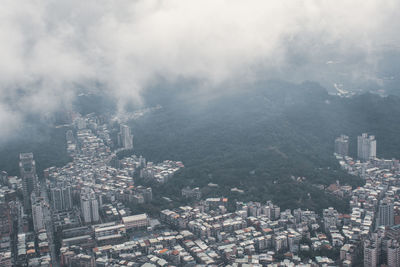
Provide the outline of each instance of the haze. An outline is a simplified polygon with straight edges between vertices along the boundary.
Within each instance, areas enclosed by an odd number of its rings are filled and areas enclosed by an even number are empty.
[[[0,120],[1,128],[0,137],[5,138],[19,127],[19,123],[28,113],[43,116],[62,107],[68,107],[74,98],[82,89],[94,91],[100,90],[97,85],[102,84],[101,89],[119,102],[122,109],[129,101],[140,105],[142,92],[159,78],[171,81],[183,78],[200,80],[204,90],[223,90],[220,85],[227,82],[234,84],[239,81],[275,78],[293,81],[314,80],[326,85],[346,80],[356,87],[359,80],[375,81],[378,86],[382,80],[376,74],[382,50],[387,49],[398,51],[399,37],[396,27],[399,23],[400,2],[395,0],[380,0],[299,1],[285,0],[273,1],[173,0],[165,1],[147,0],[127,1],[85,0],[53,1],[3,0],[0,9]]]

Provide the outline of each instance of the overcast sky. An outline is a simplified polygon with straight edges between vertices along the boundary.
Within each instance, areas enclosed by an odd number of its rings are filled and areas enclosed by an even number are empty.
[[[214,85],[235,79],[255,79],[261,68],[275,74],[293,64],[295,69],[303,64],[325,61],[330,56],[343,58],[358,51],[372,68],[376,60],[374,52],[383,45],[398,46],[400,37],[398,33],[400,4],[399,0],[294,0],[225,0],[159,0],[53,0],[2,0],[0,11],[0,120],[0,137],[4,137],[17,127],[20,120],[28,111],[43,114],[54,110],[61,105],[68,105],[75,95],[77,86],[93,85],[93,81],[102,83],[109,92],[122,102],[127,101],[140,102],[140,94],[157,76],[172,80],[183,77],[199,79]]]

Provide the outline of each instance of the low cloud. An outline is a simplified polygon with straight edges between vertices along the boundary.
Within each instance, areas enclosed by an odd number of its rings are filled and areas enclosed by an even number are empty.
[[[15,128],[26,113],[42,114],[54,111],[61,106],[68,106],[79,88],[99,83],[123,105],[131,100],[140,103],[140,96],[149,84],[159,77],[172,81],[179,78],[193,78],[214,85],[238,79],[254,79],[260,75],[271,78],[275,76],[300,79],[317,78],[325,74],[314,72],[329,60],[349,60],[363,63],[355,66],[368,66],[368,71],[357,69],[346,75],[357,77],[369,77],[376,63],[376,51],[387,45],[397,48],[400,43],[398,32],[400,4],[399,0],[339,0],[335,1],[319,0],[279,0],[273,1],[205,0],[201,1],[185,0],[115,0],[51,0],[4,0],[0,9],[0,121],[8,129]],[[0,136],[6,136],[10,131],[0,130]]]

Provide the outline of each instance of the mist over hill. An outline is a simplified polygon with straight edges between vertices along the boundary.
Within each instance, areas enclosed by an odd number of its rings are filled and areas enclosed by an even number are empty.
[[[316,83],[309,82],[295,84],[279,81],[269,81],[243,85],[249,90],[241,90],[220,96],[205,99],[200,95],[190,94],[178,85],[160,95],[154,92],[149,95],[149,102],[155,101],[162,105],[162,109],[131,123],[135,137],[135,151],[150,160],[159,161],[166,158],[183,161],[186,167],[171,183],[170,190],[176,195],[184,185],[205,187],[209,182],[218,183],[225,194],[230,194],[229,189],[235,187],[244,189],[249,199],[272,199],[284,207],[297,206],[316,208],[341,203],[337,199],[333,199],[309,186],[313,184],[327,185],[338,180],[343,184],[355,186],[363,184],[359,178],[351,176],[340,170],[337,162],[333,155],[333,140],[342,133],[351,136],[350,154],[354,156],[356,152],[356,137],[364,131],[376,135],[378,142],[377,157],[388,158],[400,158],[400,141],[397,137],[400,125],[400,98],[396,96],[383,97],[370,93],[358,95],[351,98],[344,98],[328,94],[327,90]],[[298,183],[292,177],[306,177],[306,182]],[[154,101],[151,95],[160,97]],[[306,195],[311,192],[311,199]]]
[[[400,266],[400,67],[400,0],[311,0],[240,1],[218,0],[44,0],[2,0],[0,13],[0,266],[76,266],[80,265],[187,266],[297,265],[362,266]]]
[[[312,185],[328,185],[338,180],[342,184],[357,186],[363,183],[360,178],[351,176],[341,170],[333,154],[333,140],[342,133],[350,136],[350,155],[356,156],[356,136],[364,132],[374,134],[378,141],[377,156],[384,158],[400,158],[400,141],[397,137],[400,130],[400,98],[392,95],[385,97],[369,93],[361,94],[348,98],[333,95],[317,83],[309,82],[298,84],[281,81],[260,81],[235,85],[235,89],[209,94],[197,88],[205,86],[193,81],[185,81],[178,83],[162,82],[160,86],[155,86],[144,95],[144,101],[140,107],[160,105],[162,107],[128,122],[134,134],[134,153],[156,162],[166,159],[182,160],[186,167],[169,183],[161,191],[173,197],[179,196],[182,186],[199,186],[210,196],[216,193],[206,187],[210,182],[219,184],[218,193],[242,199],[265,200],[271,199],[285,207],[297,206],[317,209],[333,205],[346,210],[347,202],[328,195]],[[65,132],[69,127],[53,127],[57,124],[31,121],[18,131],[14,139],[1,145],[1,161],[0,169],[9,171],[13,176],[18,174],[18,153],[33,151],[38,164],[39,175],[44,168],[54,165],[61,166],[70,160],[66,152]],[[92,112],[109,115],[118,112],[116,103],[106,95],[81,94],[74,103],[74,109],[84,114]],[[245,190],[245,195],[235,195],[229,190],[234,187]],[[132,105],[128,109],[135,111],[139,106]],[[297,177],[306,177],[302,182],[297,181]]]

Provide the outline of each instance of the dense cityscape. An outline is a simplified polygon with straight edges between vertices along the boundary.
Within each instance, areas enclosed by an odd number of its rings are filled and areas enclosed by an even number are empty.
[[[52,167],[45,169],[42,180],[37,177],[34,155],[30,153],[20,153],[20,176],[10,176],[5,172],[1,172],[0,266],[193,266],[197,265],[242,266],[376,266],[383,264],[390,266],[400,266],[400,214],[399,187],[400,165],[398,160],[376,158],[377,142],[374,136],[365,133],[357,138],[357,160],[349,156],[349,136],[342,135],[335,140],[334,154],[342,169],[365,180],[365,186],[355,188],[338,182],[322,189],[338,198],[349,199],[350,214],[342,214],[332,207],[326,207],[321,214],[297,208],[283,210],[270,201],[265,203],[236,201],[233,208],[228,206],[229,199],[223,196],[203,199],[200,188],[185,187],[181,189],[182,198],[189,200],[189,205],[163,210],[156,215],[135,212],[135,206],[153,202],[153,188],[135,184],[138,179],[160,185],[165,183],[184,166],[182,162],[167,160],[160,163],[149,162],[141,156],[134,155],[118,158],[118,151],[132,151],[134,147],[132,131],[126,124],[120,124],[117,144],[113,144],[108,122],[92,113],[83,117],[78,114],[73,121],[72,128],[66,132],[67,149],[73,160],[63,167]],[[214,188],[218,184],[208,184]]]
[[[206,266],[251,267],[400,267],[400,34],[400,0],[266,0],[244,1],[212,0],[117,0],[3,0],[0,11],[0,267],[185,267]]]

